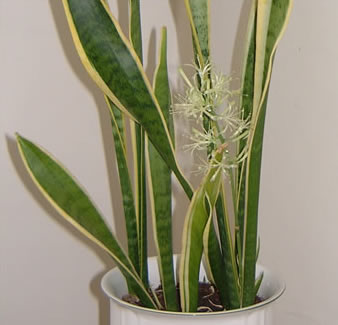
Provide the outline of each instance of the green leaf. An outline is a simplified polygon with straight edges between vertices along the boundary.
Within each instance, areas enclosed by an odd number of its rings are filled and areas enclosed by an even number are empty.
[[[179,276],[181,303],[182,312],[194,312],[197,310],[199,273],[201,259],[203,248],[203,235],[205,227],[209,217],[209,211],[212,211],[216,202],[218,196],[222,175],[222,174],[218,167],[212,167],[204,178],[198,190],[195,192],[190,204],[185,220],[183,232],[182,250],[180,263]]]
[[[209,40],[210,38],[210,11],[210,0],[185,0],[186,8],[190,23],[192,34],[194,54],[195,65],[203,69],[208,62],[209,64],[210,48]],[[213,122],[205,113],[203,119],[203,128],[205,133],[209,133],[211,128],[212,128]],[[211,154],[214,149],[215,149],[213,144],[210,144],[207,149],[207,154],[209,158]],[[200,75],[197,75],[197,79],[200,86],[201,84]]]
[[[155,304],[140,280],[131,262],[122,249],[117,241],[104,222],[103,219],[87,195],[75,181],[66,169],[54,160],[51,156],[28,140],[18,135],[17,136],[17,141],[20,153],[24,163],[30,175],[38,188],[47,199],[58,212],[79,231],[108,253],[114,260],[126,278],[129,285],[146,306],[152,308],[156,308]]]
[[[242,305],[243,307],[253,304],[255,297],[255,272],[256,264],[258,209],[260,176],[264,126],[267,103],[267,97],[271,76],[273,60],[278,44],[286,28],[291,11],[293,0],[270,0],[270,2],[265,0],[258,0],[256,16],[256,37],[251,39],[255,44],[255,58],[260,58],[255,62],[254,89],[254,94],[252,99],[251,97],[253,117],[252,132],[249,137],[249,149],[246,173],[245,218],[242,273]],[[264,63],[262,67],[262,57],[264,57]],[[264,20],[269,19],[269,24]],[[261,85],[258,90],[257,84]]]
[[[264,276],[264,272],[262,272],[258,277],[255,282],[255,298],[257,295],[263,280]]]
[[[85,67],[95,82],[117,107],[126,113],[143,127],[152,143],[175,174],[188,196],[192,196],[191,187],[183,175],[177,164],[171,139],[161,111],[137,54],[124,35],[116,20],[111,15],[107,6],[103,0],[63,0],[65,11],[76,48]]]
[[[147,241],[147,209],[146,186],[146,175],[145,152],[145,132],[141,125],[131,120],[131,138],[133,146],[135,191],[136,195],[138,226],[138,232],[139,260],[141,278],[145,284],[148,284],[148,279],[147,248],[148,248]],[[129,37],[132,45],[137,55],[141,62],[143,61],[142,38],[141,27],[140,0],[129,0]]]
[[[163,27],[161,33],[161,43],[159,57],[159,63],[155,71],[154,78],[154,89],[156,97],[158,101],[168,129],[173,144],[175,141],[173,114],[170,113],[171,103],[171,94],[169,82],[167,60],[167,31],[165,27]]]
[[[222,303],[226,310],[231,309],[227,294],[226,282],[226,278],[224,276],[224,272],[225,266],[222,254],[220,249],[219,244],[215,230],[212,222],[213,220],[211,212],[204,231],[203,240],[203,244],[205,260],[207,264],[210,274],[211,272],[212,279],[208,279],[213,283],[214,283],[219,291],[220,297]]]
[[[254,82],[255,70],[255,49],[256,41],[255,43],[256,31],[256,20],[257,2],[253,0],[248,20],[248,28],[247,37],[245,42],[246,46],[244,57],[242,76],[241,95],[242,93],[240,106],[243,110],[243,119],[245,120],[252,117],[253,113]],[[245,206],[246,174],[246,160],[243,163],[239,165],[238,174],[238,183],[237,188],[238,188],[237,211],[236,225],[237,229],[236,240],[236,248],[240,256],[242,256],[242,250],[243,242]],[[242,151],[247,144],[247,139],[239,140],[238,153]]]
[[[240,307],[240,297],[239,280],[235,252],[233,245],[228,208],[226,200],[226,196],[224,187],[223,185],[216,203],[216,209],[217,221],[219,233],[222,252],[222,256],[224,265],[223,272],[223,280],[225,287],[225,293],[221,296],[223,297],[224,305],[229,309],[235,309]]]
[[[140,0],[129,0],[129,37],[131,41],[131,43],[141,62],[143,62],[142,38],[141,20],[140,9]]]
[[[147,240],[147,208],[146,185],[146,177],[145,148],[146,136],[143,128],[138,124],[132,121],[131,122],[131,133],[134,161],[134,170],[135,192],[137,211],[138,235],[137,233],[139,252],[140,275],[144,283],[148,283],[148,274],[147,253],[148,249]]]
[[[252,109],[253,113],[252,117],[254,119],[258,111],[259,105],[262,97],[264,77],[265,59],[268,54],[266,51],[267,41],[268,35],[268,31],[273,0],[266,0],[262,1],[257,1],[256,22],[255,49],[255,65],[254,80],[253,105]]]
[[[157,248],[158,256],[158,261],[164,298],[166,307],[166,310],[177,311],[178,307],[175,281],[173,261],[172,238],[172,202],[171,197],[172,193],[171,178],[171,171],[161,157],[153,145],[149,142],[148,147],[148,168],[150,195],[152,210],[155,243]],[[171,98],[168,78],[167,61],[167,44],[166,29],[163,29],[161,42],[159,63],[154,76],[154,90],[169,129],[173,129],[169,125],[172,121],[172,115],[170,114]],[[172,138],[175,135],[171,133]]]
[[[154,231],[154,237],[158,255],[158,261],[161,280],[166,307],[167,310],[174,311],[178,310],[173,261],[172,239],[171,200],[171,173],[167,166],[154,148],[151,143],[148,143],[148,163],[149,183],[151,202]]]
[[[127,233],[128,251],[129,257],[135,268],[137,273],[140,274],[140,269],[138,245],[138,240],[137,221],[132,186],[128,166],[125,139],[125,123],[123,115],[119,109],[105,96],[107,104],[111,113],[112,122],[112,126],[115,148],[116,159],[118,168],[120,184],[122,195],[122,199]]]
[[[198,57],[201,65],[203,66],[209,61],[210,51],[209,37],[210,31],[210,0],[185,0],[187,12],[190,22],[192,32],[194,49],[196,58]]]

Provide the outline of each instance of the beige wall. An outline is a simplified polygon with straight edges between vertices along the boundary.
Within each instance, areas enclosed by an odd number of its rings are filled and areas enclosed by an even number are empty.
[[[61,1],[51,0],[18,1],[0,0],[0,60],[1,64],[0,85],[0,128],[2,136],[0,143],[0,195],[1,209],[0,244],[0,324],[8,325],[27,324],[82,324],[108,325],[107,302],[99,290],[100,277],[112,264],[110,260],[70,228],[42,199],[23,170],[12,136],[17,131],[44,146],[66,165],[85,187],[107,219],[111,221],[113,215],[121,221],[121,209],[115,184],[111,187],[114,198],[110,199],[108,178],[113,179],[115,172],[114,165],[107,174],[107,161],[112,157],[109,125],[102,97],[84,71],[73,48],[62,10]],[[289,27],[278,53],[272,83],[265,139],[260,216],[261,224],[261,261],[279,271],[287,281],[287,292],[278,307],[280,315],[277,325],[335,325],[336,291],[338,286],[337,235],[338,222],[336,205],[338,190],[338,136],[337,125],[338,45],[337,36],[338,3],[334,1],[297,0]],[[153,45],[159,40],[158,28],[164,23],[169,29],[170,59],[173,87],[177,89],[176,68],[182,64],[191,62],[189,41],[182,0],[143,0],[144,41]],[[247,1],[229,0],[213,0],[213,42],[214,60],[227,72],[238,73],[238,52],[242,30],[236,29],[240,12],[245,13]],[[126,27],[126,0],[111,1],[114,11],[119,13]],[[150,63],[157,55],[152,49],[145,57]],[[119,221],[115,228],[121,234],[123,227]],[[148,73],[152,72],[155,65],[148,63]],[[180,227],[176,221],[176,233]]]

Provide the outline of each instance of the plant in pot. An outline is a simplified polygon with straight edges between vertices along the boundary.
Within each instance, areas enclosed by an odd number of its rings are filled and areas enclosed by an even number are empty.
[[[168,78],[166,29],[163,28],[157,67],[151,85],[142,65],[142,48],[140,0],[129,0],[130,32],[127,40],[105,0],[63,0],[65,12],[77,51],[87,71],[103,92],[110,113],[119,179],[122,195],[128,243],[128,253],[123,249],[85,192],[64,167],[45,151],[24,137],[17,135],[19,151],[30,175],[43,194],[65,219],[109,254],[118,266],[103,279],[103,287],[114,296],[129,293],[129,297],[142,307],[130,306],[115,297],[112,307],[117,315],[133,324],[136,311],[147,314],[151,310],[161,310],[154,314],[176,316],[181,321],[190,321],[178,315],[191,315],[203,307],[199,297],[201,274],[207,277],[210,284],[207,289],[219,299],[203,310],[225,310],[217,315],[234,315],[239,310],[252,310],[267,304],[262,302],[253,307],[258,291],[267,302],[275,299],[283,289],[271,294],[270,274],[257,268],[258,245],[257,234],[259,189],[264,123],[273,61],[277,46],[286,28],[293,0],[252,0],[243,60],[241,86],[240,91],[231,91],[229,78],[217,73],[211,59],[209,37],[209,0],[184,0],[190,24],[194,51],[193,64],[195,72],[192,78],[182,75],[187,85],[186,93],[178,98],[178,103],[172,103]],[[173,117],[172,110],[194,120],[195,126],[191,134],[191,149],[202,153],[205,162],[200,166],[203,173],[198,189],[193,189],[179,167],[175,154]],[[176,177],[190,201],[189,210],[181,212],[185,217],[180,258],[177,264],[172,248],[172,173]],[[151,203],[151,218],[157,251],[157,259],[148,259],[147,249],[147,193]],[[128,129],[132,145],[134,173],[130,171],[126,137]],[[267,318],[264,314],[255,318],[254,324],[266,324]],[[159,289],[154,288],[154,272],[158,278]],[[242,324],[245,318],[236,321],[230,318],[236,324]],[[202,255],[205,262],[200,274]],[[147,318],[146,324],[158,322]],[[126,283],[120,286],[122,276]],[[125,122],[131,123],[127,129]]]

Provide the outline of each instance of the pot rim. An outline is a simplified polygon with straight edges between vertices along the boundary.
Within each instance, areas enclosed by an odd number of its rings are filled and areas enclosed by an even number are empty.
[[[255,310],[266,306],[272,303],[276,300],[285,292],[286,288],[285,283],[278,278],[279,286],[280,287],[275,294],[259,303],[249,306],[242,308],[235,309],[216,312],[178,312],[162,310],[158,310],[140,306],[134,305],[124,301],[111,293],[109,289],[109,279],[112,275],[119,268],[115,267],[106,273],[103,277],[101,281],[101,287],[104,292],[106,296],[114,301],[118,304],[124,307],[135,311],[165,315],[189,317],[206,317],[206,316],[210,317],[230,315],[242,312]],[[271,271],[263,266],[264,272]]]

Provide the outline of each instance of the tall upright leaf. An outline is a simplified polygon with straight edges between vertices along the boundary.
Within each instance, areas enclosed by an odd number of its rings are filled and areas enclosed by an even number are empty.
[[[158,261],[164,298],[167,310],[177,311],[178,307],[175,280],[173,261],[172,238],[172,202],[171,197],[172,193],[171,178],[171,171],[161,157],[153,145],[149,142],[148,149],[149,182],[152,211],[154,232],[154,236],[158,254]],[[162,37],[160,49],[159,63],[156,70],[154,78],[154,90],[172,137],[174,139],[173,126],[173,117],[170,113],[171,97],[169,85],[167,63],[167,42],[166,29],[162,28]]]
[[[252,117],[253,113],[254,82],[255,68],[255,52],[256,44],[255,40],[256,34],[256,23],[257,1],[252,1],[251,9],[248,20],[248,29],[245,44],[244,60],[243,64],[241,92],[240,106],[243,111],[243,119],[247,119]],[[237,179],[237,184],[238,196],[237,201],[236,234],[236,248],[239,252],[239,255],[242,256],[242,251],[244,227],[245,203],[246,162],[245,159],[242,164],[239,165]],[[239,140],[238,147],[238,152],[241,152],[247,144],[247,139],[246,138]]]
[[[85,67],[93,79],[116,106],[142,125],[148,135],[150,140],[175,174],[188,196],[192,197],[192,190],[190,185],[184,177],[176,161],[172,142],[164,118],[141,63],[134,50],[124,35],[117,21],[110,13],[104,0],[63,0],[65,11],[76,48]]]
[[[30,175],[38,188],[41,192],[66,221],[70,223],[78,230],[96,244],[103,249],[112,257],[127,280],[129,286],[134,292],[148,307],[155,308],[157,307],[138,276],[132,263],[122,249],[120,245],[104,222],[102,217],[95,207],[86,193],[81,188],[65,168],[44,151],[28,140],[18,135],[17,136],[17,141],[21,157]]]
[[[194,52],[195,52],[195,57],[199,60],[201,65],[203,66],[209,61],[210,51],[210,36],[209,38],[210,30],[210,0],[185,0],[186,9],[190,22],[191,29],[192,33]]]
[[[140,6],[140,0],[129,0],[129,37],[132,45],[137,55],[141,62],[143,62],[143,58],[142,37],[141,21]]]
[[[220,190],[220,194],[217,200],[215,208],[216,208],[217,221],[219,234],[223,261],[224,267],[222,270],[223,274],[223,278],[225,289],[225,293],[222,295],[225,301],[225,305],[232,309],[239,308],[240,304],[240,297],[239,278],[235,251],[233,243],[231,230],[230,225],[230,221],[229,208],[226,199],[226,194],[224,184]]]
[[[138,227],[139,262],[140,266],[140,274],[144,283],[148,283],[147,249],[147,219],[146,176],[145,151],[145,132],[141,125],[132,120],[131,121],[131,135],[133,146],[134,166],[135,194],[137,207]],[[129,38],[136,53],[141,62],[143,62],[142,35],[141,28],[140,0],[129,0]]]
[[[273,60],[278,44],[285,30],[291,11],[293,0],[272,0],[268,1],[262,0],[258,0],[256,16],[256,37],[251,39],[255,44],[255,58],[259,57],[264,59],[255,60],[255,64],[254,85],[262,85],[258,87],[254,87],[254,95],[252,99],[252,106],[253,118],[252,132],[249,138],[249,149],[246,173],[245,214],[244,237],[242,270],[242,306],[247,306],[253,303],[255,298],[255,268],[256,262],[257,240],[258,207],[261,163],[264,127],[268,92],[271,76]],[[258,101],[257,110],[255,106]],[[259,95],[259,100],[255,99]]]
[[[130,259],[134,266],[137,273],[140,274],[140,269],[138,245],[138,238],[137,223],[133,192],[132,188],[130,175],[127,160],[128,162],[125,135],[125,121],[122,112],[110,101],[108,97],[105,97],[111,114],[112,122],[112,128],[115,147],[115,151],[120,183],[125,220],[127,233],[128,253]]]
[[[196,66],[203,69],[208,62],[209,64],[210,48],[210,0],[185,0],[187,14],[189,18],[192,34],[193,45],[194,51],[194,57]],[[212,122],[208,116],[204,113],[203,122],[203,126],[206,133],[212,128]],[[213,145],[209,145],[208,150],[208,157],[214,148]],[[201,86],[201,80],[198,80],[200,84]]]
[[[203,235],[208,219],[214,208],[219,192],[222,176],[219,167],[211,167],[205,176],[200,186],[195,192],[190,204],[185,220],[183,231],[182,249],[179,273],[179,277],[181,304],[182,311],[187,312],[194,312],[197,310],[198,296],[198,289],[200,265],[203,249]],[[222,154],[218,153],[218,160]]]
[[[222,254],[214,227],[212,226],[213,220],[213,215],[211,210],[204,232],[203,237],[203,247],[205,260],[210,273],[213,278],[208,280],[215,284],[219,292],[222,304],[226,309],[230,309],[231,307],[226,286],[226,280],[224,276],[224,272],[225,266]]]

